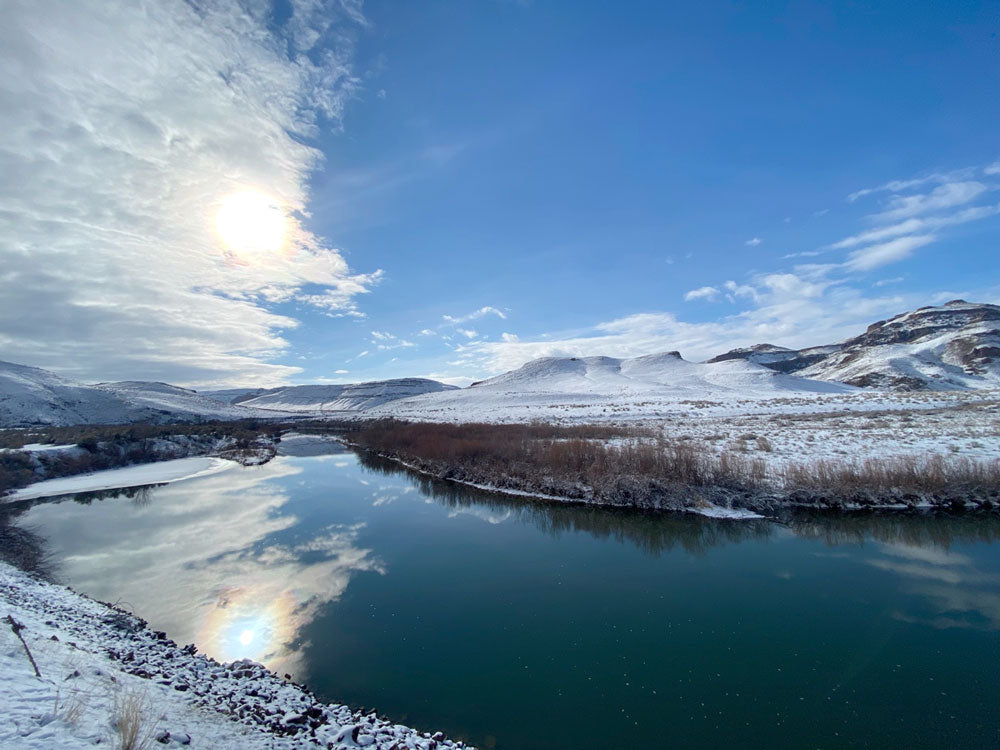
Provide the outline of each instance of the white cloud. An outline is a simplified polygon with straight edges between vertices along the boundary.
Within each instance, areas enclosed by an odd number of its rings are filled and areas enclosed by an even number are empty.
[[[684,301],[692,301],[699,300],[714,301],[718,296],[720,291],[716,288],[711,286],[704,286],[688,291],[684,296]]]
[[[459,348],[460,357],[451,363],[491,374],[513,369],[531,359],[547,356],[578,356],[601,355],[631,357],[678,349],[688,360],[704,359],[736,347],[765,342],[792,347],[799,347],[839,341],[862,331],[873,320],[886,317],[925,302],[922,298],[909,298],[898,295],[871,298],[833,277],[837,265],[821,266],[801,266],[789,272],[757,275],[747,284],[735,284],[746,298],[754,300],[752,308],[711,322],[688,323],[667,312],[641,313],[603,322],[569,336],[555,334],[530,341],[476,341]]]
[[[391,333],[382,331],[371,331],[371,343],[375,345],[378,351],[388,351],[401,348],[413,348],[417,346],[415,343],[405,339],[402,339]]]
[[[488,315],[494,315],[502,319],[506,319],[506,314],[501,310],[492,306],[484,306],[473,312],[463,316],[457,316],[443,315],[442,318],[446,323],[454,325],[463,323],[482,318]]]
[[[762,243],[762,239],[758,237],[754,237],[744,242],[744,244],[751,247],[756,247]]]
[[[352,273],[341,255],[304,229],[297,218],[307,216],[307,181],[322,155],[304,142],[326,117],[336,124],[358,84],[350,70],[352,24],[359,20],[354,4],[297,1],[285,27],[273,33],[267,7],[224,0],[193,4],[87,0],[60,4],[58,13],[46,4],[14,0],[5,4],[0,36],[0,258],[0,345],[6,358],[63,371],[82,378],[149,378],[199,385],[229,381],[279,382],[298,369],[267,364],[288,346],[279,331],[298,325],[295,319],[269,310],[280,301],[316,306],[333,315],[358,315],[354,300],[378,282],[380,273]],[[214,231],[214,215],[225,196],[248,187],[264,191],[286,210],[289,228],[285,251],[243,259],[226,253]]]
[[[905,280],[905,277],[901,276],[889,278],[879,280],[874,282],[873,286],[878,287],[882,287],[895,284],[900,283]]]
[[[424,336],[433,336],[437,335],[435,331],[434,331],[430,329],[425,329],[420,330],[419,335]]]
[[[863,197],[883,192],[899,193],[931,183],[944,183],[967,179],[975,172],[970,169],[961,169],[945,173],[933,173],[920,177],[897,180],[893,180],[873,188],[867,188],[856,191],[847,196],[847,202],[854,202]]]
[[[515,334],[504,332],[501,336],[501,340],[508,343],[512,343],[517,342],[521,339]]]
[[[830,245],[828,249],[843,249],[880,241],[894,237],[921,232],[925,232],[981,219],[1000,214],[1000,204],[971,207],[950,215],[924,218],[910,218],[895,224],[865,231],[848,237]]]
[[[984,174],[989,175],[1000,175],[1000,161],[997,161],[983,169]]]
[[[748,298],[757,302],[758,296],[757,290],[752,285],[742,285],[734,281],[730,280],[725,282],[724,287],[728,293],[726,298],[731,302],[735,302],[738,297]]]
[[[940,185],[928,193],[895,196],[890,200],[888,208],[874,217],[879,220],[897,220],[964,205],[978,197],[989,189],[984,183],[975,181],[949,182]]]
[[[850,253],[844,267],[853,271],[867,271],[909,257],[915,249],[931,243],[937,239],[934,235],[913,235],[898,238],[882,243],[865,247]]]

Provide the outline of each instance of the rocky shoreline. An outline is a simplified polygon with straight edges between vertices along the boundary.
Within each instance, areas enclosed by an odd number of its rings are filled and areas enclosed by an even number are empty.
[[[0,655],[5,676],[0,692],[7,720],[0,729],[0,746],[35,747],[82,747],[115,739],[122,720],[115,715],[123,701],[138,694],[148,709],[142,717],[142,736],[166,746],[246,748],[373,748],[377,750],[430,750],[466,747],[437,733],[423,733],[376,715],[321,701],[306,688],[293,683],[248,660],[224,664],[197,653],[193,645],[181,647],[139,617],[108,604],[97,602],[56,584],[43,581],[0,562],[0,597],[5,615],[20,627],[17,634],[7,625],[0,626]],[[27,653],[38,663],[40,677],[33,672]],[[24,638],[24,649],[15,636]]]

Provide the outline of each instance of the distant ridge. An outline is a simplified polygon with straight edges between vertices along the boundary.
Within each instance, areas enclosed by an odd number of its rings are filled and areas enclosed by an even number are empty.
[[[821,380],[836,381],[863,387],[897,390],[958,390],[1000,387],[1000,306],[984,303],[970,303],[963,300],[953,300],[941,306],[926,306],[870,325],[864,333],[839,344],[795,350],[763,344],[731,351],[713,358],[709,362],[739,359],[756,363],[775,370]]]
[[[424,378],[402,378],[389,380],[339,385],[302,385],[273,389],[255,397],[237,399],[233,402],[245,407],[296,413],[323,413],[364,411],[398,399],[451,390],[457,387]]]

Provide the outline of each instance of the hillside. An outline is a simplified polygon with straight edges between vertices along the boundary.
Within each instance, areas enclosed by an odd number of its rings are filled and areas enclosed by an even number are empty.
[[[858,386],[900,390],[942,390],[987,388],[1000,386],[1000,305],[972,304],[957,300],[940,307],[926,307],[872,324],[864,333],[843,343],[838,350],[799,372],[804,376],[850,383]]]
[[[871,325],[863,334],[838,344],[795,350],[764,344],[729,351],[712,359],[708,363],[736,360],[752,362],[774,370],[826,381],[837,381],[861,387],[897,390],[958,390],[1000,387],[1000,306],[954,300],[942,306],[923,307]]]
[[[0,425],[7,427],[27,426],[40,424],[61,425],[103,422],[118,423],[132,421],[137,418],[137,410],[117,394],[65,379],[48,371],[7,362],[0,362]]]
[[[595,416],[617,411],[655,412],[659,407],[684,401],[720,400],[729,401],[845,393],[855,390],[849,386],[783,374],[754,363],[738,360],[709,363],[695,363],[684,360],[676,351],[628,359],[605,357],[553,357],[534,360],[513,371],[477,383],[467,388],[403,399],[372,410],[369,415],[417,419],[446,419],[462,421],[559,417],[559,412],[570,412],[577,417]]]
[[[421,378],[404,378],[391,380],[339,385],[311,385],[293,386],[270,390],[261,395],[245,399],[237,397],[234,402],[244,407],[263,409],[292,413],[324,414],[334,412],[352,412],[365,411],[398,399],[404,399],[420,395],[455,390],[455,386],[450,386],[433,380]]]

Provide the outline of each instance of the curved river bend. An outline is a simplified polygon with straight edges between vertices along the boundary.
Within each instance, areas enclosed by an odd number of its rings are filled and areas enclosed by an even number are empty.
[[[325,455],[281,456],[265,466],[234,469],[168,486],[23,503],[18,520],[46,539],[61,581],[92,597],[128,606],[174,638],[223,660],[250,657],[306,683],[324,699],[369,707],[415,727],[432,727],[485,748],[737,748],[984,747],[1000,745],[1000,714],[995,710],[1000,634],[1000,523],[996,517],[792,517],[789,522],[735,521],[536,504],[418,478],[394,466],[333,449]]]

